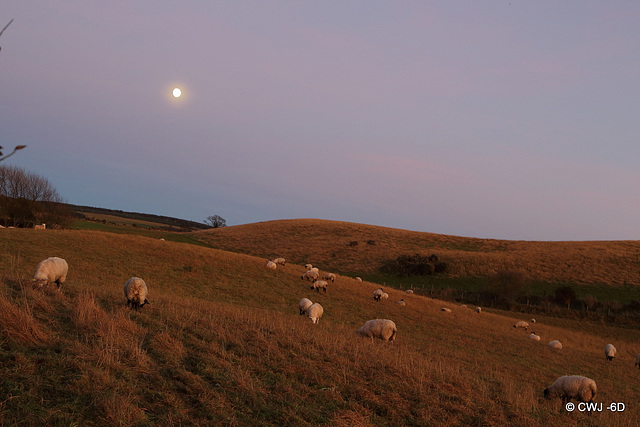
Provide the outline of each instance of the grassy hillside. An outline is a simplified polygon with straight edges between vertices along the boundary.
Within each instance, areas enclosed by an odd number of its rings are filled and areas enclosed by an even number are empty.
[[[449,263],[449,277],[485,277],[500,270],[522,271],[529,279],[550,282],[567,282],[581,284],[640,285],[640,241],[545,242],[513,241],[469,238],[434,234],[343,222],[309,219],[272,221],[208,230],[195,233],[194,237],[213,247],[263,257],[282,256],[294,262],[303,264],[308,262],[347,274],[356,274],[369,277],[377,276],[379,268],[385,261],[406,254],[438,255],[441,260]]]
[[[277,247],[258,257],[145,237],[81,230],[42,232],[16,229],[0,231],[0,424],[163,425],[446,425],[636,425],[639,415],[640,382],[635,380],[634,357],[639,350],[637,332],[594,323],[586,324],[564,319],[539,318],[534,330],[542,337],[542,343],[530,341],[525,332],[512,329],[515,318],[498,313],[477,313],[450,304],[453,314],[439,311],[445,303],[389,289],[390,299],[376,304],[371,297],[377,285],[340,276],[324,295],[312,293],[300,278],[301,265],[288,265],[274,272],[266,270],[264,257],[284,253]],[[566,413],[559,402],[541,400],[542,389],[562,374],[578,374],[592,377],[599,386],[597,402],[625,402],[625,413]],[[29,280],[38,261],[49,256],[62,256],[71,267],[63,292],[32,289]],[[370,342],[353,334],[360,325],[371,318],[391,318],[399,327],[396,343]],[[125,280],[137,274],[149,284],[151,304],[136,313],[127,309],[121,287]],[[325,313],[318,326],[298,315],[297,303],[302,296],[324,305]],[[606,362],[602,348],[610,341],[620,350],[614,362]],[[559,338],[565,346],[561,351],[552,351],[544,343]],[[309,254],[283,254],[290,258],[304,260]],[[404,297],[405,308],[394,302]]]

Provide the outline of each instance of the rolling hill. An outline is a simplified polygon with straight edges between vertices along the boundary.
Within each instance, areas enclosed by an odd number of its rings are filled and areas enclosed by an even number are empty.
[[[194,233],[212,247],[228,245],[224,250],[140,236],[81,230],[0,230],[0,424],[161,425],[519,425],[634,425],[640,417],[640,410],[633,404],[640,399],[640,383],[633,379],[635,354],[639,351],[637,331],[596,323],[541,317],[535,327],[543,342],[529,341],[527,332],[513,330],[518,314],[495,311],[479,314],[457,305],[385,288],[391,298],[378,304],[370,296],[379,285],[339,275],[326,294],[313,293],[300,278],[301,264],[311,257],[314,264],[344,272],[367,271],[375,253],[394,247],[395,253],[421,247],[444,258],[455,253],[474,253],[469,245],[497,248],[506,242],[480,241],[375,228],[338,223],[330,246],[321,221],[300,221],[285,229],[279,221]],[[597,402],[626,402],[625,412],[566,413],[559,401],[543,401],[542,390],[565,373],[591,376],[598,384]],[[37,262],[49,256],[61,256],[69,262],[70,272],[62,291],[32,289],[29,279]],[[365,321],[374,318],[390,318],[399,326],[396,343],[371,342],[353,334]],[[149,286],[151,304],[138,312],[127,310],[121,286],[131,276],[143,277]],[[297,301],[304,296],[322,304],[326,311],[318,326],[298,314]],[[287,256],[290,263],[274,272],[265,269],[265,257]],[[603,349],[611,341],[619,350],[614,362],[605,361]],[[565,347],[557,352],[544,345],[557,338]],[[339,246],[357,240],[358,246]],[[365,257],[356,250],[372,250]],[[439,311],[446,304],[453,313]],[[403,297],[406,307],[395,303]]]
[[[402,255],[419,253],[425,255],[435,254],[449,265],[448,277],[485,277],[500,270],[511,270],[523,272],[530,279],[551,282],[566,282],[578,284],[640,285],[640,241],[597,241],[553,242],[515,241],[469,238],[411,231],[345,222],[311,219],[295,219],[264,222],[195,232],[193,237],[212,247],[266,258],[280,256],[299,264],[312,263],[345,274],[375,276],[384,262]]]

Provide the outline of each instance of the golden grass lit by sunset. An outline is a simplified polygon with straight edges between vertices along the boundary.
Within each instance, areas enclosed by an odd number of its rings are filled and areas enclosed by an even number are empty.
[[[0,229],[0,424],[53,425],[481,425],[635,425],[640,417],[640,388],[633,365],[640,348],[636,328],[536,315],[535,333],[542,337],[541,343],[527,339],[530,332],[513,329],[515,320],[529,320],[530,314],[485,309],[480,315],[452,301],[442,301],[385,286],[389,299],[376,304],[371,295],[381,284],[366,281],[359,283],[352,277],[374,275],[376,262],[406,252],[436,253],[458,268],[451,275],[482,274],[496,269],[522,267],[526,274],[553,277],[567,269],[566,276],[582,283],[637,283],[637,273],[630,271],[638,250],[638,242],[515,242],[463,238],[338,222],[314,220],[282,220],[189,233],[200,245],[170,241],[184,237],[179,233],[160,232],[154,237],[97,231]],[[560,375],[583,375],[594,379],[598,386],[597,403],[625,402],[625,412],[566,413],[560,401],[543,400],[542,391]],[[67,259],[70,271],[62,291],[33,289],[30,280],[37,262],[52,255]],[[395,343],[372,342],[353,333],[368,319],[391,318],[399,327]],[[149,304],[137,312],[128,310],[121,286],[131,276],[143,277],[149,287]],[[325,271],[340,273],[325,293],[314,293],[300,276],[307,261]],[[298,300],[304,296],[323,305],[324,315],[317,326],[298,314]],[[267,258],[285,256],[287,264],[273,272],[264,268]],[[607,362],[602,349],[610,341],[619,349],[615,361]],[[534,267],[546,258],[560,258],[540,271]],[[564,343],[561,351],[550,349],[545,344],[556,339]],[[406,307],[395,303],[402,298]]]

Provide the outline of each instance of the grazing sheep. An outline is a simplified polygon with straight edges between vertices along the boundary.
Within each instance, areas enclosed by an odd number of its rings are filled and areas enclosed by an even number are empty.
[[[534,318],[533,317],[530,321],[530,323],[535,324],[536,323],[536,319]]]
[[[528,329],[529,325],[527,322],[523,321],[518,321],[512,326],[517,329],[520,328],[522,328],[526,330]]]
[[[335,282],[336,276],[334,273],[327,273],[321,278],[324,280],[328,281]]]
[[[534,332],[532,332],[529,336],[529,338],[533,340],[540,341],[541,339],[539,335],[535,335],[537,334]]]
[[[639,369],[640,367],[640,353],[638,353],[636,357],[636,361],[634,366],[638,366]]]
[[[270,260],[268,260],[266,264],[266,268],[270,270],[276,270],[277,268],[277,267],[276,263]]]
[[[397,301],[398,304],[402,306],[405,306],[406,304],[404,300],[403,299],[399,299],[401,300]]]
[[[286,262],[287,261],[283,258],[280,257],[275,259],[274,258],[273,262],[280,265],[284,266]]]
[[[307,271],[312,269],[313,268],[312,264],[307,264],[306,263],[305,268]]]
[[[32,281],[36,285],[41,288],[51,283],[56,283],[57,287],[57,290],[60,290],[62,285],[66,279],[68,272],[68,264],[64,259],[57,257],[50,257],[40,262],[36,267]]]
[[[476,307],[474,310],[474,312],[479,313],[481,313],[482,309],[481,307]]]
[[[442,310],[441,311],[449,313],[450,313],[453,311],[449,308],[444,307],[440,309]]]
[[[397,330],[396,324],[392,321],[387,319],[374,319],[366,322],[356,333],[357,333],[366,337],[370,337],[372,342],[375,337],[384,341],[395,341]]]
[[[607,360],[611,361],[613,360],[615,356],[617,351],[615,347],[611,344],[607,344],[604,350]]]
[[[562,349],[562,345],[560,341],[556,340],[549,342],[548,346],[554,349]]]
[[[544,390],[544,397],[548,399],[555,397],[560,397],[564,403],[574,399],[581,402],[592,402],[596,395],[597,391],[597,387],[595,381],[589,378],[581,376],[561,376],[550,386]]]
[[[379,302],[381,298],[384,293],[382,289],[383,288],[380,288],[375,291],[374,291],[373,295],[373,299],[377,302]]]
[[[409,289],[404,291],[406,292],[404,293],[408,294],[412,294],[415,292],[411,289]]]
[[[360,282],[364,281],[359,277],[356,277],[355,280],[359,282]]]
[[[384,291],[380,297],[382,299],[388,299],[389,297],[389,295],[385,292]]]
[[[34,229],[37,230],[45,230],[46,228],[46,224],[44,223],[40,225],[34,225]]]
[[[148,294],[148,289],[146,284],[143,279],[136,277],[132,277],[126,281],[124,285],[124,293],[127,300],[127,306],[129,306],[137,311],[140,308],[146,304],[150,304],[147,298]]]
[[[326,292],[328,283],[325,281],[319,280],[315,280],[312,285],[311,287],[312,291],[314,288],[319,293],[321,288],[325,294]]]
[[[302,280],[313,281],[317,280],[319,276],[319,273],[311,270],[309,270],[305,272],[301,277]]]
[[[305,313],[306,313],[307,317],[311,318],[313,324],[317,324],[322,316],[323,314],[323,307],[318,303],[314,303],[308,307]]]
[[[299,307],[300,315],[301,315],[305,314],[306,310],[313,304],[312,301],[306,298],[302,298],[299,302]]]
[[[459,307],[466,309],[468,307],[466,306],[468,305],[464,304]]]

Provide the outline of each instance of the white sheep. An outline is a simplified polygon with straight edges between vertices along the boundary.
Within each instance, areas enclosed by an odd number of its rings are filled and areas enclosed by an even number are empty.
[[[560,341],[556,340],[549,342],[548,346],[554,349],[562,349],[562,345]]]
[[[544,394],[545,398],[550,399],[554,397],[560,397],[564,403],[574,399],[580,402],[592,402],[596,395],[597,391],[597,387],[595,381],[589,378],[581,376],[561,376],[550,386],[544,390]]]
[[[359,277],[355,277],[355,280],[359,282],[360,282],[364,281]]]
[[[306,263],[305,268],[307,271],[312,269],[313,268],[312,264],[307,264]]]
[[[541,337],[534,332],[532,332],[529,336],[529,338],[536,341],[540,341],[541,339]]]
[[[322,278],[323,280],[328,281],[335,282],[336,276],[334,273],[326,273]]]
[[[382,297],[382,296],[384,293],[382,289],[383,288],[380,288],[373,292],[373,299],[377,302],[379,302]]]
[[[640,353],[638,353],[636,357],[635,365],[633,366],[638,366],[639,369],[640,367]]]
[[[307,316],[307,317],[311,318],[313,324],[317,324],[322,316],[324,311],[322,306],[318,303],[314,303],[308,307],[305,312]]]
[[[44,223],[40,225],[34,225],[34,229],[37,230],[45,230],[46,228],[46,224]]]
[[[312,291],[314,288],[318,293],[322,289],[325,294],[326,292],[328,283],[325,281],[319,280],[315,280],[312,285],[311,287]]]
[[[467,305],[465,304],[463,304],[459,307],[466,309],[467,307]]]
[[[300,315],[301,315],[305,314],[306,310],[313,304],[312,301],[307,298],[302,298],[299,302],[299,307]]]
[[[402,306],[405,306],[406,304],[404,300],[403,299],[399,299],[401,300],[397,301],[398,304]]]
[[[41,288],[51,283],[56,283],[58,291],[59,290],[66,279],[68,272],[68,264],[64,259],[57,257],[50,257],[40,262],[36,267],[32,281],[36,285]]]
[[[523,321],[518,321],[512,326],[517,329],[520,328],[522,328],[526,330],[528,329],[529,325],[527,322]]]
[[[536,319],[535,318],[531,318],[533,319],[530,319],[530,323],[535,324],[536,323]]]
[[[148,294],[148,289],[146,284],[142,278],[136,277],[132,277],[126,281],[124,285],[124,293],[127,300],[127,305],[137,310],[146,304],[150,304],[147,298]]]
[[[270,260],[268,260],[266,264],[266,268],[270,270],[276,270],[277,268],[277,264],[274,262]]]
[[[284,266],[286,262],[285,258],[280,257],[275,259],[274,258],[273,262],[280,265]]]
[[[441,311],[449,313],[450,313],[453,311],[449,308],[444,307],[440,309],[442,310]]]
[[[607,360],[612,361],[615,357],[617,351],[615,347],[611,344],[607,344],[604,349],[605,355]]]
[[[389,297],[389,295],[385,292],[384,291],[380,297],[380,299],[388,299]]]
[[[302,280],[313,281],[317,280],[319,276],[319,273],[311,270],[309,270],[305,272],[301,277]]]
[[[364,325],[355,333],[368,337],[370,337],[372,342],[376,338],[386,341],[395,341],[397,330],[396,324],[392,321],[387,319],[375,319],[365,322]]]
[[[477,306],[474,310],[474,312],[479,313],[481,313],[482,309],[482,308],[478,306],[478,308]]]
[[[408,294],[412,294],[415,292],[411,289],[409,289],[404,291],[406,292],[404,293]]]

